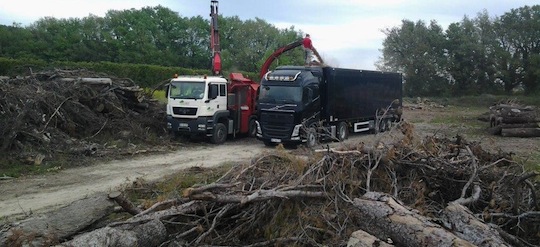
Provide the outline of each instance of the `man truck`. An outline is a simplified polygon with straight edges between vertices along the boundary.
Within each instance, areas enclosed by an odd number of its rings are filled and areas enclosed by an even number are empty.
[[[212,142],[218,144],[225,142],[229,135],[234,136],[241,134],[255,136],[256,130],[256,100],[259,84],[245,77],[239,73],[230,73],[228,82],[221,74],[221,63],[219,37],[219,31],[217,23],[218,11],[218,0],[211,0],[211,33],[210,42],[212,50],[212,76],[177,76],[170,80],[167,89],[167,128],[176,136],[187,136],[191,137],[200,136],[207,138]]]
[[[388,130],[392,122],[401,120],[402,90],[402,77],[400,73],[396,73],[313,66],[281,66],[272,71],[267,72],[261,81],[259,90],[257,131],[256,135],[258,139],[263,141],[265,145],[270,146],[280,143],[287,145],[296,145],[304,142],[309,147],[314,147],[320,138],[336,140],[343,140],[348,138],[350,132],[374,131],[378,132]]]

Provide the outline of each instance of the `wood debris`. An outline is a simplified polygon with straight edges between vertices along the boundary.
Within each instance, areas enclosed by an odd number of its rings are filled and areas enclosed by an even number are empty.
[[[151,141],[151,136],[165,136],[166,117],[164,105],[152,99],[138,86],[131,80],[127,78],[115,78],[107,75],[85,70],[55,70],[37,72],[27,76],[20,76],[9,78],[3,78],[0,82],[0,152],[23,160],[30,159],[35,160],[35,156],[44,156],[45,161],[56,154],[68,154],[88,156],[97,155],[106,150],[100,140],[138,140],[144,142]]]
[[[490,125],[489,132],[495,135],[499,135],[507,137],[540,137],[540,116],[535,108],[530,106],[525,106],[512,102],[507,103],[500,103],[490,107],[489,119]]]
[[[254,158],[251,163],[237,165],[214,183],[189,188],[178,193],[179,197],[158,203],[122,222],[111,223],[105,228],[83,234],[62,245],[89,246],[93,243],[103,243],[104,230],[120,238],[137,236],[136,226],[158,221],[166,226],[165,231],[161,226],[147,230],[158,231],[157,236],[168,236],[160,246],[269,246],[284,245],[307,246],[346,246],[349,242],[362,247],[374,242],[384,246],[528,246],[540,244],[540,238],[537,234],[540,230],[540,213],[537,195],[540,185],[533,179],[540,174],[527,172],[506,153],[488,153],[478,143],[470,142],[458,136],[452,139],[429,136],[419,140],[413,133],[413,126],[405,122],[384,135],[396,135],[394,143],[380,143],[368,148],[362,143],[337,150],[328,149],[320,152],[308,151],[306,159],[278,149]],[[140,233],[141,241],[147,241],[147,235]],[[370,238],[357,238],[366,235]]]

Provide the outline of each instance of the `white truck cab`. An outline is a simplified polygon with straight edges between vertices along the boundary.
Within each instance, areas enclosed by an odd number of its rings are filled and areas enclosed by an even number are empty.
[[[211,137],[212,142],[219,143],[224,142],[227,137],[227,122],[223,123],[216,127],[221,117],[228,117],[227,102],[227,81],[224,77],[210,76],[182,76],[171,79],[168,86],[167,95],[167,128],[176,135],[193,136],[197,135]]]

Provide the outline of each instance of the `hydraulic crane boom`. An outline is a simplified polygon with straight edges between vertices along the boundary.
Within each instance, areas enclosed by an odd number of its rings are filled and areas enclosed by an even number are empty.
[[[298,39],[300,40],[295,41],[277,49],[267,58],[265,62],[261,68],[260,74],[260,78],[258,79],[262,79],[264,76],[269,70],[270,66],[276,58],[277,58],[282,54],[290,50],[302,45],[302,39]],[[314,54],[317,58],[322,65],[323,61],[321,57],[315,48],[313,47],[312,52],[313,50]]]
[[[210,44],[212,52],[212,73],[215,75],[221,75],[221,59],[220,52],[221,52],[219,39],[218,16],[218,0],[211,0],[211,9],[210,14],[211,20],[210,24],[211,28],[211,37]]]

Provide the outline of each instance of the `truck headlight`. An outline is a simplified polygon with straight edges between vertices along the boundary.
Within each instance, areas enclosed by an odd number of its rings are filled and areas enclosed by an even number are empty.
[[[262,135],[262,130],[258,121],[256,121],[257,129],[257,133]]]
[[[206,130],[206,124],[198,124],[198,129],[201,130]]]
[[[302,125],[296,125],[293,130],[291,137],[299,136],[300,129]]]

